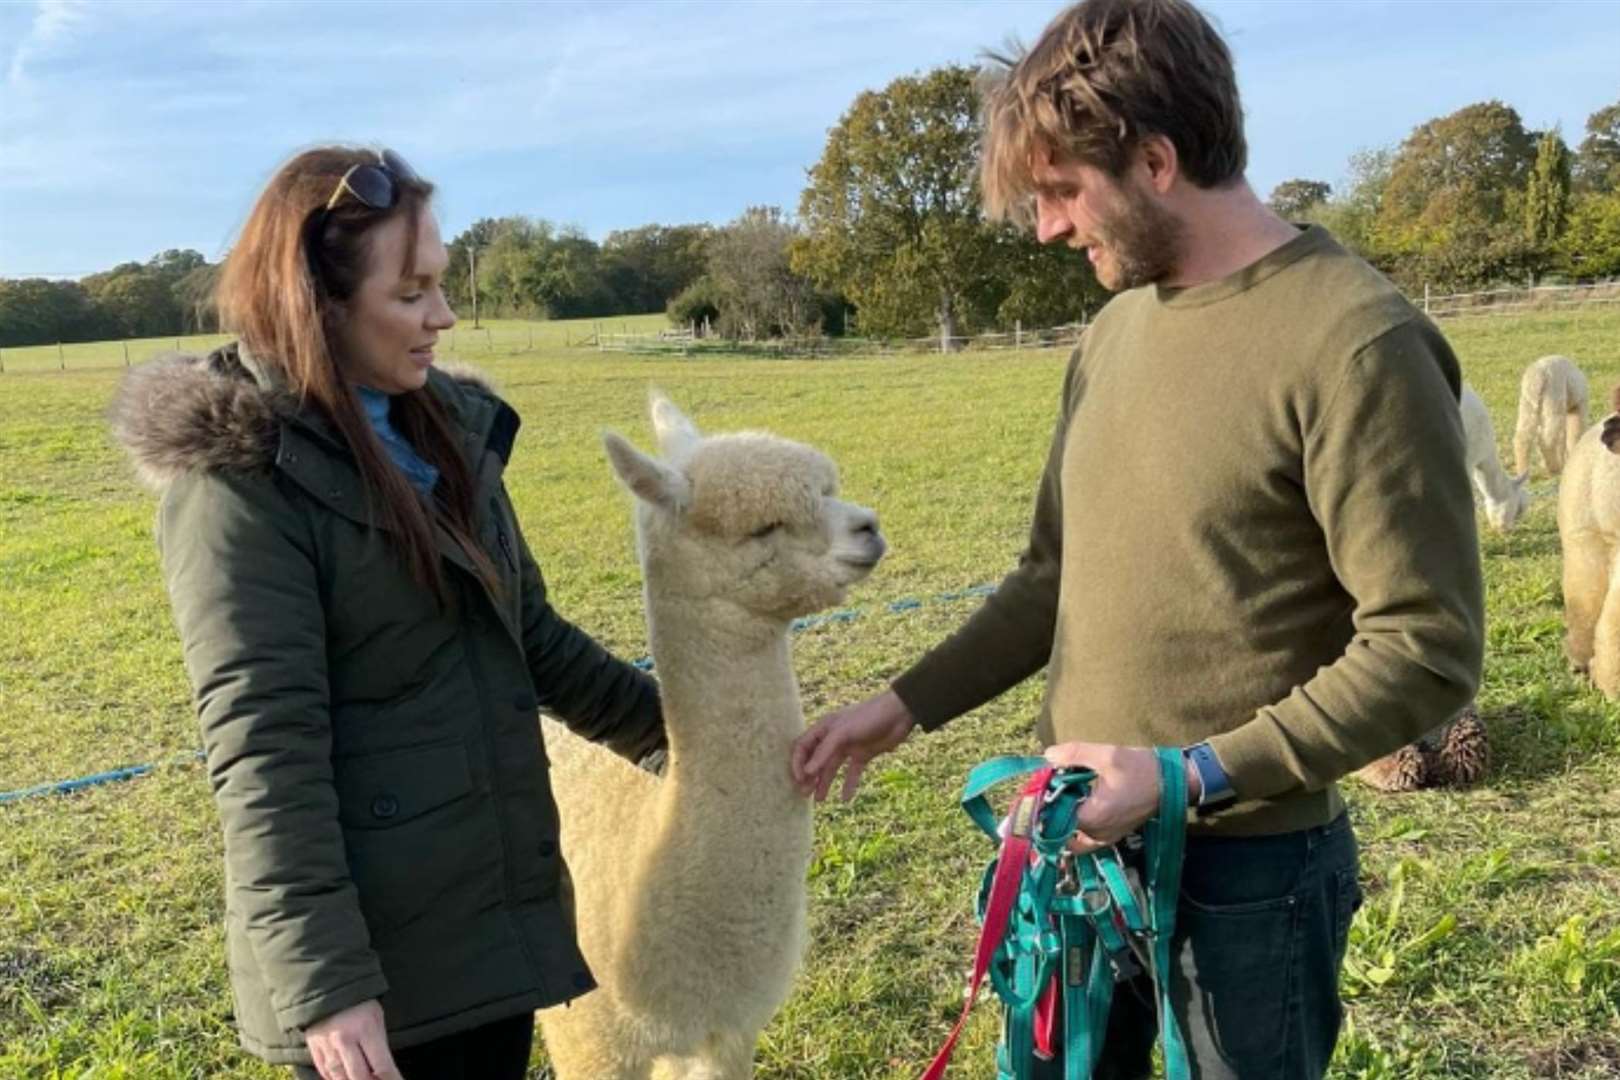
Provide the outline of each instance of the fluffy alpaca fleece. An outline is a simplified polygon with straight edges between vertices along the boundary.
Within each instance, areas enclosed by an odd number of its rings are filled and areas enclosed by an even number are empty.
[[[810,805],[789,779],[790,746],[805,725],[788,645],[791,619],[841,602],[848,587],[868,574],[885,549],[871,512],[836,499],[837,473],[829,460],[810,448],[758,433],[704,437],[666,400],[655,397],[652,410],[662,458],[645,456],[613,433],[603,436],[614,469],[638,500],[638,529],[649,633],[669,736],[667,772],[655,778],[548,721],[545,730],[582,947],[600,988],[569,1005],[539,1013],[545,1043],[560,1080],[638,1080],[649,1076],[723,1080],[751,1077],[757,1036],[788,995],[806,940],[806,877],[812,840]]]
[[[1567,656],[1575,671],[1589,673],[1596,686],[1610,699],[1620,699],[1620,547],[1620,457],[1608,447],[1620,447],[1615,435],[1620,424],[1612,415],[1581,438],[1571,454],[1559,491],[1558,522],[1562,552]]]
[[[1488,766],[1489,752],[1486,730],[1474,706],[1470,705],[1458,715],[1409,745],[1366,766],[1356,774],[1359,779],[1380,791],[1401,792],[1441,786],[1467,786],[1482,778]]]
[[[1569,358],[1550,354],[1531,363],[1522,377],[1514,444],[1515,472],[1528,478],[1533,445],[1539,447],[1544,465],[1552,476],[1559,475],[1587,425],[1589,391],[1586,377]]]
[[[1503,469],[1498,456],[1495,432],[1487,408],[1472,388],[1463,384],[1460,400],[1460,409],[1465,435],[1467,464],[1472,481],[1484,504],[1487,518],[1493,528],[1504,532],[1512,528],[1528,507],[1527,474],[1509,477]]]

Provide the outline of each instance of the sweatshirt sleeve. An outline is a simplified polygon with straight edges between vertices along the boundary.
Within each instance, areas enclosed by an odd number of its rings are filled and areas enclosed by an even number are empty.
[[[1083,340],[1071,357],[1065,378],[1058,420],[1038,489],[1029,539],[1016,567],[963,625],[892,682],[894,690],[924,730],[933,730],[1003,693],[1047,665],[1052,649],[1061,576],[1062,534],[1062,465],[1069,421],[1076,403]]]
[[[1422,735],[1464,708],[1477,690],[1483,657],[1483,589],[1475,519],[1458,402],[1461,381],[1456,359],[1441,334],[1425,319],[1414,318],[1384,333],[1355,354],[1316,426],[1306,435],[1304,470],[1307,498],[1323,532],[1331,566],[1352,603],[1353,636],[1344,653],[1281,701],[1261,708],[1243,725],[1209,740],[1241,799],[1271,798],[1319,788]]]
[[[651,752],[667,745],[658,684],[651,676],[608,652],[594,639],[558,614],[550,603],[541,571],[519,530],[522,583],[522,631],[527,662],[541,708],[555,716],[581,737],[601,744],[637,764]]]
[[[324,614],[312,541],[298,515],[268,476],[196,472],[179,477],[168,489],[160,510],[158,535],[163,570],[195,695],[209,776],[223,829],[228,906],[243,921],[246,939],[266,980],[276,1017],[285,1030],[296,1030],[343,1009],[382,995],[388,986],[370,940],[347,864],[331,761],[332,738]]]

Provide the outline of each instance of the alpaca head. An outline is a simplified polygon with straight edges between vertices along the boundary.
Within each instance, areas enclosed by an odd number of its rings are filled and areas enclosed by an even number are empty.
[[[604,433],[604,444],[617,475],[638,498],[638,536],[648,587],[692,601],[718,600],[765,619],[786,621],[841,602],[849,587],[869,574],[887,549],[872,511],[837,498],[838,474],[830,459],[808,446],[758,432],[705,436],[666,398],[654,396],[651,407],[660,456],[645,455],[616,433]]]
[[[1530,498],[1528,488],[1529,473],[1525,472],[1512,477],[1510,494],[1506,500],[1500,503],[1487,503],[1486,510],[1487,518],[1492,527],[1498,531],[1505,532],[1511,529],[1527,510]]]

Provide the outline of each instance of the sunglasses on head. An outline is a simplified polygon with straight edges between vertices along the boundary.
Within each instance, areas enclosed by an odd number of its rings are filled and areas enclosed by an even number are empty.
[[[401,183],[418,182],[419,178],[412,168],[394,151],[385,149],[378,154],[378,162],[351,166],[340,179],[325,207],[325,213],[330,213],[338,204],[346,192],[368,208],[375,210],[389,210],[398,202]]]

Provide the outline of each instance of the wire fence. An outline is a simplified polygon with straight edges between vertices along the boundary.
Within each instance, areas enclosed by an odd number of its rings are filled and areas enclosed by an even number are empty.
[[[481,357],[526,355],[541,350],[589,349],[602,353],[699,358],[805,358],[902,354],[1000,352],[1073,347],[1088,320],[1048,327],[1026,328],[1017,323],[1011,331],[971,335],[892,338],[810,336],[739,342],[701,334],[696,327],[668,328],[663,314],[585,320],[489,320],[487,325],[457,326],[440,338],[447,359],[475,360]],[[98,370],[133,366],[165,352],[205,352],[233,339],[229,334],[194,335],[0,348],[0,375]],[[1570,284],[1498,288],[1464,293],[1435,294],[1427,287],[1411,300],[1434,319],[1582,309],[1620,305],[1620,278]]]
[[[1426,313],[1435,319],[1484,315],[1499,315],[1578,308],[1594,305],[1620,304],[1620,280],[1605,279],[1591,282],[1545,286],[1510,287],[1456,294],[1432,295],[1426,285],[1421,306]]]
[[[886,338],[809,336],[742,341],[700,336],[692,328],[638,333],[605,333],[594,342],[598,351],[644,355],[677,355],[685,357],[761,356],[790,358],[1011,351],[1027,349],[1072,348],[1087,324],[1082,321],[1051,327],[1025,329],[1020,322],[1013,331],[959,336],[932,335],[918,338]]]

